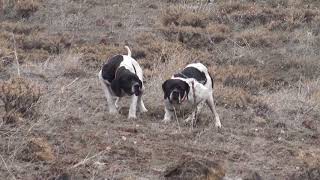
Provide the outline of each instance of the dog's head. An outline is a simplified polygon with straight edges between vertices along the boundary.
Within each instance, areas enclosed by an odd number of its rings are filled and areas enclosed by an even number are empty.
[[[169,102],[175,104],[181,104],[185,99],[188,95],[190,88],[188,84],[184,81],[177,79],[168,79],[170,80],[166,80],[162,85],[162,87],[164,94],[164,99],[168,98]]]
[[[122,70],[121,73],[117,73],[119,74],[111,83],[111,88],[115,95],[120,97],[121,96],[123,92],[131,96],[132,95],[140,96],[143,92],[143,88],[142,82],[138,77],[137,75],[127,70]]]

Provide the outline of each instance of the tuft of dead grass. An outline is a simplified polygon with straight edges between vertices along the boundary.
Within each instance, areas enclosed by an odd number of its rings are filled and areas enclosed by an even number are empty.
[[[0,29],[10,32],[13,32],[15,34],[19,34],[30,35],[32,33],[36,33],[42,30],[43,30],[43,28],[37,25],[29,25],[19,22],[16,23],[10,22],[5,21],[5,22],[0,23]]]
[[[167,169],[164,175],[165,179],[170,180],[194,179],[203,180],[218,180],[223,179],[226,173],[224,168],[223,168],[221,164],[213,161],[199,159],[191,158],[190,158],[182,160],[176,165],[172,167]]]
[[[206,15],[201,13],[196,13],[189,9],[189,10],[183,7],[179,6],[175,6],[165,9],[161,14],[161,21],[163,26],[189,26],[194,27],[205,28],[208,23],[208,21]]]
[[[236,42],[241,46],[258,47],[274,47],[281,46],[284,42],[288,41],[286,38],[286,33],[283,33],[271,32],[264,28],[254,28],[256,29],[251,29],[245,30],[235,35]]]
[[[80,60],[81,56],[79,55],[72,54],[72,55],[65,56],[63,59],[63,76],[69,77],[72,78],[80,78],[86,76],[86,72],[84,68],[81,65]]]
[[[225,87],[218,84],[215,87],[214,92],[214,96],[216,100],[216,102],[218,106],[222,106],[226,108],[230,108],[247,109],[250,105],[254,103],[254,97],[244,90],[243,89],[234,87],[235,88]]]
[[[10,0],[6,1],[3,1],[2,4],[4,15],[8,17],[24,18],[28,18],[37,11],[38,11],[41,5],[40,1],[38,0]]]
[[[36,84],[32,83],[27,79],[19,77],[14,77],[9,80],[2,83],[0,85],[1,92],[0,93],[0,99],[3,101],[6,113],[5,116],[5,121],[9,123],[19,121],[20,118],[24,118],[29,117],[35,113],[34,105],[39,99],[41,95],[40,89]]]
[[[14,8],[17,14],[17,16],[24,18],[28,18],[29,17],[40,8],[40,4],[39,0],[15,0],[15,4]]]
[[[55,157],[52,149],[48,142],[43,138],[32,138],[28,140],[26,147],[22,150],[20,155],[19,156],[22,160],[30,162],[39,161],[44,161],[49,162],[55,160]]]

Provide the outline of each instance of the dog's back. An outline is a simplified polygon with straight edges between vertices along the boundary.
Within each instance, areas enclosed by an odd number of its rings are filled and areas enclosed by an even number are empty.
[[[175,74],[174,73],[174,77],[187,78],[193,78],[200,83],[204,85],[205,83],[206,85],[207,80],[206,76],[204,72],[202,72],[196,68],[192,67],[186,67],[182,72]]]
[[[106,80],[111,83],[114,78],[115,78],[115,74],[118,68],[122,62],[123,60],[123,56],[121,55],[117,55],[113,57],[102,67],[101,74],[102,78],[105,80]]]
[[[173,75],[174,78],[192,78],[194,79],[208,88],[213,88],[213,80],[209,73],[208,74],[208,69],[201,63],[194,63],[187,65],[181,72]]]

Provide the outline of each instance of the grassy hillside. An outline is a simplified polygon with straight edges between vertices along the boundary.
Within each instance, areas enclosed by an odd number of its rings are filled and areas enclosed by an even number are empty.
[[[215,0],[210,2],[199,0],[148,0],[90,0],[59,0],[55,1],[41,0],[7,0],[0,3],[0,179],[144,179],[162,179],[166,170],[174,164],[189,158],[219,162],[227,179],[247,178],[278,179],[315,179],[320,177],[320,79],[320,2],[316,0]],[[214,95],[223,128],[219,130],[212,125],[214,120],[207,107],[201,114],[195,128],[182,122],[189,112],[183,109],[178,112],[179,124],[175,121],[165,124],[161,122],[164,114],[161,87],[162,82],[191,62],[201,62],[208,66],[210,72],[214,77]],[[131,48],[134,57],[141,65],[144,71],[146,90],[144,99],[149,112],[138,116],[134,121],[126,119],[129,103],[128,99],[121,100],[121,116],[112,116],[107,113],[106,101],[96,75],[107,59],[118,53],[126,55],[125,44]]]

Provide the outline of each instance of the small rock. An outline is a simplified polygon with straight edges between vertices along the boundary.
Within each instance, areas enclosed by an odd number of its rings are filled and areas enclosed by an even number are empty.
[[[259,117],[256,117],[252,120],[255,122],[259,125],[265,125],[267,122],[268,121],[263,118]]]
[[[314,131],[318,130],[317,129],[316,123],[312,120],[306,120],[302,122],[302,124],[304,127]]]

